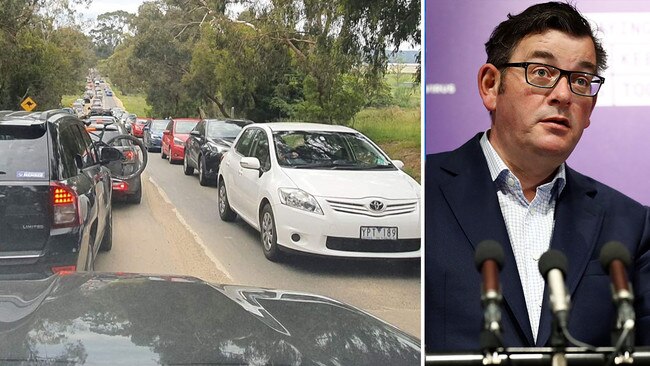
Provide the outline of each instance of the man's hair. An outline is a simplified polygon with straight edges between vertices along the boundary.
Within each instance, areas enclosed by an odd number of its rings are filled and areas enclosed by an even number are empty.
[[[600,41],[595,36],[590,24],[578,11],[572,4],[558,2],[549,2],[531,6],[517,15],[508,14],[508,20],[502,22],[495,28],[485,46],[487,57],[487,62],[501,68],[503,64],[508,63],[513,51],[522,39],[529,35],[542,33],[548,30],[556,30],[577,37],[590,36],[595,46],[597,72],[606,70],[607,55]]]

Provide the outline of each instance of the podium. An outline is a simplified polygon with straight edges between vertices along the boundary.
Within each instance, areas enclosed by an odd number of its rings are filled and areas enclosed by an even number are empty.
[[[486,362],[486,357],[482,353],[476,352],[442,353],[435,353],[425,354],[425,365],[459,365],[476,366],[493,365],[550,366],[554,364],[553,356],[557,353],[557,349],[551,348],[505,348],[494,355],[490,362]],[[562,350],[566,360],[566,365],[588,365],[592,366],[607,365],[614,348],[610,347],[596,348],[596,351],[589,351],[584,348],[568,347]],[[650,347],[637,347],[631,355],[631,359],[623,360],[619,358],[620,363],[612,362],[611,365],[650,365]],[[628,362],[633,360],[633,363]]]

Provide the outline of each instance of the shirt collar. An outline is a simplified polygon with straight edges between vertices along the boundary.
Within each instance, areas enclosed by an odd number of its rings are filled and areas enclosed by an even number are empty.
[[[493,147],[487,138],[489,131],[488,129],[483,135],[480,140],[480,144],[488,165],[492,181],[497,181],[500,175],[510,175],[514,176]],[[545,186],[550,186],[555,188],[557,194],[554,196],[558,198],[566,184],[566,170],[565,165],[563,162],[557,170],[550,184],[545,184]]]

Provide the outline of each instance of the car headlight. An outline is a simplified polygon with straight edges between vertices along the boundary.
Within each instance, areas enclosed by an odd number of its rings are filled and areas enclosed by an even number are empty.
[[[183,145],[184,143],[185,142],[180,139],[176,137],[174,137],[174,143],[178,145]]]
[[[314,197],[310,194],[302,190],[295,188],[279,188],[280,202],[285,205],[318,214],[323,215],[323,212],[320,206]]]

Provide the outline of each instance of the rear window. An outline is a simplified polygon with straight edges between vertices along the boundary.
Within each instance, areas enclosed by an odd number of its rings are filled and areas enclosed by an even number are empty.
[[[0,181],[27,180],[40,180],[49,179],[49,163],[46,130],[44,125],[23,126],[0,124]]]
[[[189,134],[192,129],[197,125],[198,121],[176,121],[175,131],[176,133],[185,134]]]

